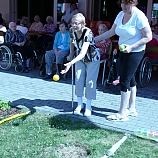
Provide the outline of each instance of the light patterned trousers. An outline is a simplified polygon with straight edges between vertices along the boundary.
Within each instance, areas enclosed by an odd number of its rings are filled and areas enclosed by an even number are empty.
[[[85,97],[90,100],[95,100],[96,98],[96,87],[97,81],[99,70],[100,64],[100,60],[92,62],[87,62],[85,63],[81,61],[77,62],[75,65],[75,76],[76,74],[75,81],[75,93],[77,97],[83,97],[84,88],[85,80],[86,82]]]

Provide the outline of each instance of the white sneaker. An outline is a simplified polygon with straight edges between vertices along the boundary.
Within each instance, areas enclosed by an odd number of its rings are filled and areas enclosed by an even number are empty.
[[[84,116],[88,117],[92,115],[91,114],[92,111],[88,109],[86,109],[84,113]]]
[[[75,110],[74,109],[74,114],[79,115],[80,115],[81,111],[84,107],[82,106],[77,106]]]
[[[134,116],[134,117],[138,116],[138,113],[135,111],[131,111],[127,109],[127,116]]]

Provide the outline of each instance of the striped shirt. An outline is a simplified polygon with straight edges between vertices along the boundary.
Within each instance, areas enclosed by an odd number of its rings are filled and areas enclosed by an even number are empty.
[[[91,30],[92,29],[90,29],[86,27],[85,27],[84,31],[81,37],[82,37],[82,38],[78,40],[76,36],[74,31],[73,31],[71,27],[70,29],[70,37],[73,38],[74,43],[74,47],[75,46],[77,50],[76,53],[78,54],[76,54],[77,56],[80,52],[80,51],[82,48],[84,42],[90,42],[90,44],[86,54],[83,60],[85,62],[91,62],[95,61],[100,60],[100,57],[99,48],[97,48],[94,40],[94,36]]]
[[[22,42],[26,42],[26,37],[25,36],[21,31],[17,30],[16,31],[15,35],[9,28],[6,33],[5,38],[6,43],[9,43],[14,44],[15,42],[19,43]]]

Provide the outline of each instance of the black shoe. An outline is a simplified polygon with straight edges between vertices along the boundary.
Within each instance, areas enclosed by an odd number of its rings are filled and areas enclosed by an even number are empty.
[[[39,61],[38,63],[38,58],[34,58],[36,59],[33,59],[33,66],[34,70],[35,68],[40,66]]]
[[[68,76],[66,72],[64,75],[63,73],[63,80],[67,80],[68,78]]]
[[[40,76],[43,77],[45,76],[46,72],[44,71],[40,71]]]
[[[47,75],[43,78],[44,80],[48,79],[52,79],[53,75],[51,74],[52,75]]]
[[[40,68],[39,66],[39,71],[41,71],[45,70],[45,66],[46,64],[45,63],[41,63]]]

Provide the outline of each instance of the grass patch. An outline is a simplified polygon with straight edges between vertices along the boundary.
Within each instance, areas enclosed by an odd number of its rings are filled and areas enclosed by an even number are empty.
[[[124,134],[108,130],[103,129],[90,124],[86,124],[85,122],[75,121],[68,117],[54,116],[46,115],[38,113],[33,113],[33,114],[6,122],[0,125],[0,157],[5,158],[101,158],[107,150],[111,148],[112,145],[122,138]],[[158,144],[152,141],[146,140],[132,136],[128,138],[116,152],[115,158],[158,158]]]

